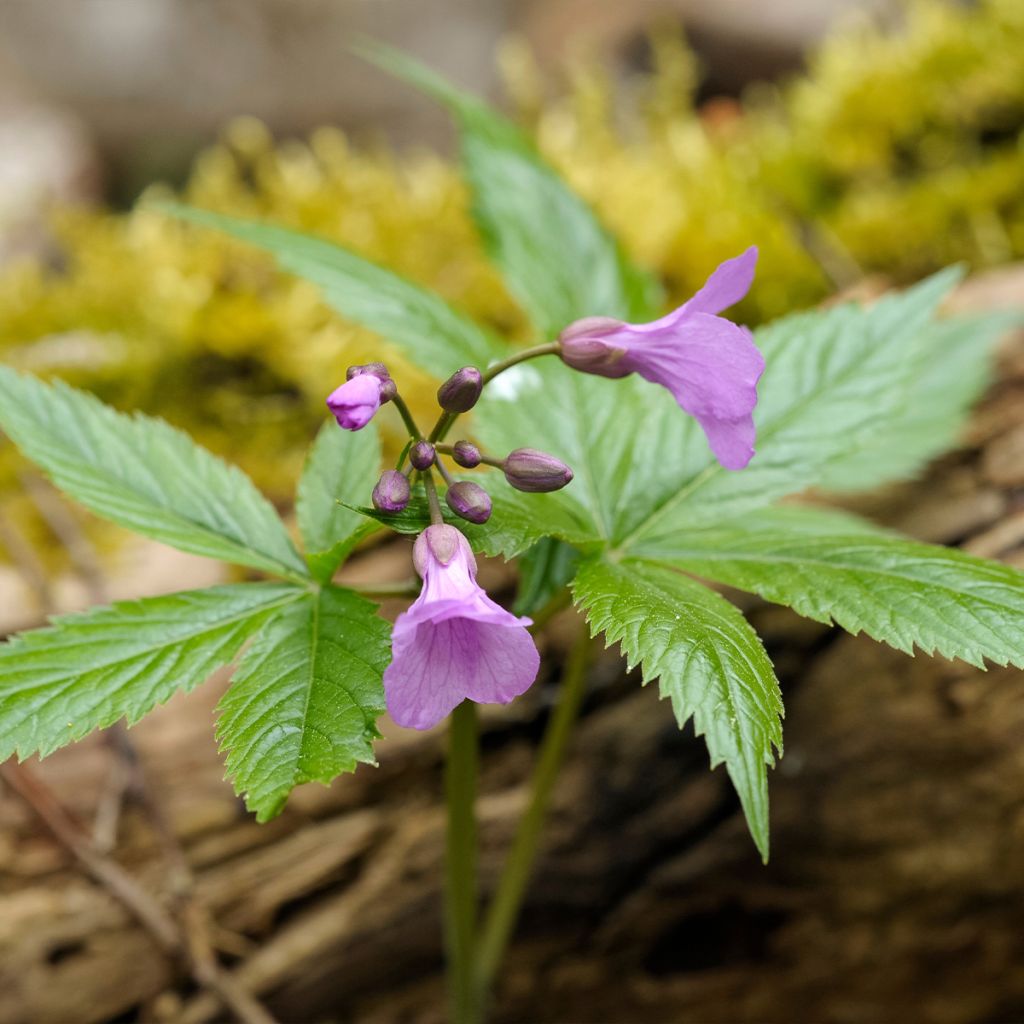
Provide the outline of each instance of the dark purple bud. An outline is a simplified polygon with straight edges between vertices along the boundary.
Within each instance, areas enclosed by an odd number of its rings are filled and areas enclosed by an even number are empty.
[[[390,380],[390,375],[385,365],[381,362],[372,362],[367,364],[354,365],[349,367],[346,372],[346,379],[352,379],[353,377],[365,374],[371,374],[378,377],[382,381]]]
[[[440,407],[447,412],[458,413],[466,412],[473,408],[480,396],[483,385],[481,372],[474,367],[463,367],[438,388],[437,397]]]
[[[573,472],[569,467],[555,457],[541,451],[529,448],[521,448],[510,453],[504,461],[502,467],[509,484],[520,491],[537,493],[555,491],[567,485],[573,478]]]
[[[418,470],[425,470],[434,464],[436,453],[433,445],[427,441],[423,440],[419,440],[412,445],[409,454],[410,461],[414,468]]]
[[[481,454],[478,448],[471,443],[465,440],[461,440],[456,442],[452,449],[452,457],[456,464],[465,468],[474,468],[480,464],[481,460]]]
[[[395,398],[397,394],[397,386],[393,379],[389,377],[381,380],[380,395],[380,399],[382,404]]]
[[[372,493],[372,502],[375,508],[384,512],[401,512],[407,505],[410,499],[410,486],[407,478],[401,472],[394,470],[387,470],[381,476]]]
[[[447,504],[456,515],[473,523],[481,524],[489,520],[492,510],[492,503],[488,494],[479,486],[469,481],[458,481],[448,489],[446,496]]]

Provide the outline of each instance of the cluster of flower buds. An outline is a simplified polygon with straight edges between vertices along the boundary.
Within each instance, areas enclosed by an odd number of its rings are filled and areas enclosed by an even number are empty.
[[[571,469],[555,457],[533,448],[518,448],[502,459],[489,457],[468,440],[460,440],[451,446],[423,438],[416,428],[386,367],[381,362],[349,367],[346,381],[329,396],[327,403],[339,426],[348,430],[358,430],[365,426],[384,402],[394,401],[413,437],[399,468],[383,472],[372,493],[374,508],[387,513],[398,513],[406,508],[411,498],[410,476],[414,471],[427,476],[435,467],[447,484],[446,503],[455,515],[471,523],[482,524],[491,517],[492,501],[486,490],[478,484],[467,480],[454,480],[441,461],[441,455],[448,457],[460,468],[471,469],[484,465],[501,469],[509,484],[520,491],[537,493],[558,490],[574,479]],[[439,437],[457,416],[471,410],[480,398],[484,385],[484,376],[476,367],[463,367],[439,387],[437,396],[442,418],[430,437]]]

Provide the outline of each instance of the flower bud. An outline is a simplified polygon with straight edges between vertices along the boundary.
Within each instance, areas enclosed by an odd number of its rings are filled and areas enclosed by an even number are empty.
[[[502,466],[505,475],[510,485],[518,490],[526,492],[548,492],[560,489],[568,484],[573,478],[573,472],[569,467],[553,456],[532,448],[521,448],[509,453]]]
[[[569,324],[559,335],[559,353],[564,363],[577,370],[612,378],[624,376],[629,372],[618,365],[626,353],[625,348],[615,344],[615,335],[626,325],[616,319],[605,317],[587,317]]]
[[[477,447],[468,441],[464,440],[457,441],[452,449],[452,457],[456,464],[465,468],[474,468],[479,465],[482,460],[480,451]]]
[[[463,367],[438,388],[437,399],[441,408],[447,412],[458,413],[466,412],[473,408],[480,396],[483,385],[481,372],[474,367]]]
[[[380,511],[387,512],[400,512],[405,509],[410,499],[410,486],[407,478],[401,472],[394,470],[387,470],[381,476],[372,493],[372,502],[374,507]]]
[[[418,470],[426,470],[434,463],[436,454],[433,445],[427,441],[423,440],[419,440],[412,445],[409,454],[410,461],[413,467]]]
[[[349,366],[346,372],[346,380],[350,381],[357,377],[369,375],[376,378],[380,382],[379,395],[379,403],[383,404],[393,399],[397,393],[397,386],[391,377],[384,363],[380,362],[371,362],[373,363]]]
[[[383,385],[380,379],[372,375],[357,375],[338,387],[327,397],[326,404],[340,427],[347,430],[356,431],[366,426],[375,414],[381,403],[381,393]]]
[[[384,363],[380,362],[372,362],[367,364],[351,365],[346,372],[346,379],[350,381],[353,377],[367,374],[371,374],[377,377],[382,381],[390,379],[390,375]]]
[[[481,524],[489,520],[492,510],[492,502],[486,491],[476,484],[466,481],[460,481],[453,484],[447,491],[446,498],[447,504],[456,515],[473,523]]]

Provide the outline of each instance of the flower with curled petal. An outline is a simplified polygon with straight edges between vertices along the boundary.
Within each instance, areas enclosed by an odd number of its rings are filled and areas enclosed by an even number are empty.
[[[616,379],[633,372],[670,390],[680,407],[698,421],[716,458],[726,469],[743,469],[753,456],[755,436],[753,413],[757,400],[757,384],[765,365],[750,332],[717,314],[745,296],[752,282],[757,259],[757,247],[751,247],[739,256],[722,263],[690,300],[661,319],[645,324],[630,324],[610,318],[593,317],[573,322],[559,336],[561,358],[567,365],[582,371]]]

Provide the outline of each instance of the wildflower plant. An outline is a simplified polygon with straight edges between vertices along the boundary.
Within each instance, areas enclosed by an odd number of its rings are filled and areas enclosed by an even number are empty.
[[[782,751],[782,699],[770,658],[738,608],[704,581],[738,588],[904,650],[1024,668],[1024,573],[961,553],[912,541],[834,509],[779,500],[811,488],[862,489],[911,473],[926,460],[979,383],[976,370],[1006,317],[936,319],[936,309],[960,275],[951,269],[866,308],[850,304],[790,315],[752,334],[723,315],[749,288],[758,256],[752,247],[722,264],[690,300],[665,316],[656,282],[630,262],[585,205],[501,116],[406,59],[375,47],[368,55],[442,101],[457,119],[477,223],[489,254],[534,327],[534,345],[517,350],[441,298],[344,248],[284,229],[181,206],[167,211],[271,251],[283,268],[321,287],[328,302],[439,379],[437,420],[422,430],[384,361],[355,366],[324,388],[329,415],[306,460],[295,503],[302,555],[277,513],[246,477],[159,420],[120,414],[84,392],[0,368],[0,427],[62,490],[102,517],[175,547],[242,567],[269,578],[132,601],[59,618],[0,647],[0,758],[44,754],[125,718],[131,725],[178,690],[191,690],[218,668],[236,664],[216,725],[231,780],[261,822],[278,814],[293,787],[373,764],[378,719],[387,708],[398,725],[427,729],[450,715],[446,918],[454,1020],[479,1020],[516,918],[548,796],[583,696],[590,634],[615,644],[708,744],[712,767],[725,764],[761,856],[768,857],[768,770]],[[571,600],[588,624],[568,661],[531,787],[530,801],[487,914],[479,914],[475,864],[476,703],[507,703],[533,684],[541,659],[528,628]],[[410,555],[422,588],[393,626],[378,615],[373,591],[336,585],[334,574],[365,537],[384,527],[416,538]],[[518,559],[522,584],[514,611],[499,606],[476,582],[477,554]],[[410,438],[397,464],[382,467],[376,418],[397,413]]]

